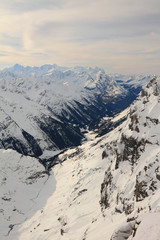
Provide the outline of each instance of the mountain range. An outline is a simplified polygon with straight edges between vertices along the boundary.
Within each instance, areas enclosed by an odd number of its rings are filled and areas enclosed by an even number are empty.
[[[104,70],[99,68],[90,68],[78,67],[72,68],[62,67],[55,65],[46,65],[39,67],[25,67],[17,64],[10,68],[5,69],[0,72],[0,128],[0,148],[5,149],[14,149],[20,153],[42,159],[44,163],[52,156],[68,148],[80,145],[85,139],[85,133],[87,129],[91,130],[96,128],[99,124],[103,125],[100,134],[102,135],[108,131],[109,126],[105,127],[102,118],[107,116],[111,117],[124,109],[135,99],[143,84],[150,80],[150,76],[136,76],[110,75],[106,74]]]
[[[1,71],[0,76],[1,117],[0,182],[1,186],[0,201],[1,205],[0,214],[1,219],[0,236],[1,240],[42,240],[62,239],[67,240],[107,240],[158,240],[160,235],[159,221],[160,217],[160,140],[159,136],[160,126],[160,78],[154,77],[149,81],[149,76],[137,76],[107,75],[103,70],[96,68],[95,69],[78,67],[71,69],[58,67],[57,65],[46,65],[40,68],[25,67],[16,65],[12,68]],[[61,148],[51,135],[55,133],[55,129],[67,144]],[[65,128],[74,135],[73,142],[67,143],[70,133],[62,133]],[[47,169],[44,159],[51,162]],[[87,118],[81,122],[79,116]],[[59,96],[60,92],[64,92],[63,97]],[[91,113],[96,116],[93,120]],[[78,135],[79,142],[75,143]],[[55,153],[56,158],[52,159]],[[66,87],[70,88],[67,92]]]

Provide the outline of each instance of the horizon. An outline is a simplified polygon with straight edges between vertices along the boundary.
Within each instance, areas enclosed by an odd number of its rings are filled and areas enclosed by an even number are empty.
[[[151,1],[147,0],[136,1],[115,0],[114,2],[110,0],[102,0],[98,1],[94,0],[83,0],[80,2],[76,0],[62,0],[58,1],[52,0],[35,0],[34,2],[30,0],[7,0],[1,4],[0,42],[1,51],[0,54],[0,69],[10,67],[17,63],[24,66],[41,66],[47,64],[70,67],[80,66],[87,67],[97,67],[102,68],[107,72],[126,74],[151,74],[160,75],[160,69],[159,65],[160,59],[160,31],[159,27],[160,19],[160,2],[156,0]]]
[[[111,75],[109,74],[113,75],[111,74],[115,75],[113,74],[117,75],[116,74],[124,76],[132,76],[137,75],[142,76],[140,75],[145,76],[158,76],[156,77],[160,76],[160,75],[153,74],[137,73],[127,73],[111,72],[107,72],[104,68],[96,66],[85,66],[79,65],[71,66],[57,65],[56,63],[52,64],[43,64],[39,66],[33,65],[24,65],[17,63],[16,63],[12,65],[7,67],[2,68],[2,70],[0,67],[0,72],[3,72],[5,70],[9,70],[7,69],[14,68],[17,64],[17,66],[25,68],[40,68],[47,65],[48,66],[54,66],[52,67],[56,66],[60,68],[66,68],[67,70],[69,69],[73,69],[74,71],[74,69],[79,67],[82,68],[88,69],[89,68],[94,69],[98,68],[97,69],[102,70],[106,73],[104,74]]]

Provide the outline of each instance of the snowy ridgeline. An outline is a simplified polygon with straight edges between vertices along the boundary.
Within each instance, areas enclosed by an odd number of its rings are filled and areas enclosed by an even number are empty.
[[[58,156],[61,164],[54,166],[51,171],[49,177],[45,172],[43,168],[36,159],[29,157],[25,157],[13,151],[0,150],[2,171],[1,178],[1,208],[0,215],[2,226],[0,239],[5,240],[43,240],[57,240],[61,239],[68,240],[122,240],[126,239],[131,240],[159,240],[160,232],[159,222],[160,217],[160,114],[158,110],[160,107],[160,78],[151,81],[141,92],[137,100],[130,107],[127,120],[121,125],[105,136],[91,140],[78,147],[69,150]]]

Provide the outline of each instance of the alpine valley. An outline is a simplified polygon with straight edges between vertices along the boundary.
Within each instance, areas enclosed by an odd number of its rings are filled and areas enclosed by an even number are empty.
[[[0,211],[0,239],[5,240],[76,240],[156,240],[160,240],[160,136],[160,78],[156,77],[137,75],[127,76],[116,74],[107,74],[103,69],[78,67],[73,68],[61,67],[54,65],[45,65],[41,67],[24,67],[19,64],[13,67],[0,71]]]

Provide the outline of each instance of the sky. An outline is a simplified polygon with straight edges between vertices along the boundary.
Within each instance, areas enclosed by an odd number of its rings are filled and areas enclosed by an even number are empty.
[[[160,74],[160,0],[0,0],[0,69],[19,63],[23,65],[38,66],[45,64],[54,64],[71,67],[79,65],[84,66],[101,67],[110,73],[137,74]]]

